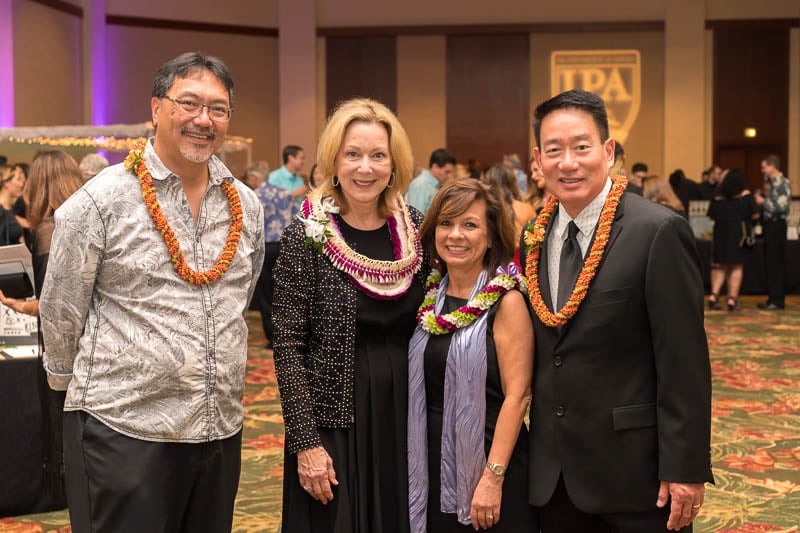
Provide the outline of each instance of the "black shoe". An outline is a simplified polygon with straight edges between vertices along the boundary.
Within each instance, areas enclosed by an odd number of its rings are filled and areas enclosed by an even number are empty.
[[[767,302],[769,303],[761,303],[757,304],[757,307],[762,310],[774,311],[775,310],[783,310],[785,307],[785,305],[780,305]]]
[[[709,310],[717,310],[721,308],[719,301],[719,295],[714,293],[709,294],[708,302],[708,306]]]
[[[736,311],[739,307],[737,298],[729,297],[727,300],[727,308],[729,312]]]

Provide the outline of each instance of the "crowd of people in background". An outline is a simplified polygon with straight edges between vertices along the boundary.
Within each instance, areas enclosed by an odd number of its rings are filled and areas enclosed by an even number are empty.
[[[719,293],[724,284],[727,288],[727,309],[737,310],[744,264],[758,235],[763,235],[766,251],[768,298],[758,307],[769,310],[784,309],[784,291],[783,269],[786,225],[791,199],[790,183],[780,170],[780,159],[772,154],[762,162],[764,188],[753,191],[747,190],[745,177],[739,169],[724,169],[716,164],[703,171],[700,182],[689,179],[681,169],[676,169],[666,178],[649,173],[647,163],[636,162],[627,170],[625,166],[625,152],[621,143],[616,143],[612,173],[628,177],[627,190],[669,208],[688,219],[690,201],[709,201],[708,215],[715,223],[712,241],[711,293],[708,300],[708,308],[714,310],[721,308]],[[271,272],[279,253],[279,243],[282,232],[300,212],[300,205],[309,192],[319,187],[323,177],[316,162],[306,173],[306,152],[298,145],[288,145],[282,149],[282,166],[271,171],[268,161],[255,161],[246,168],[240,179],[257,193],[265,209],[267,246],[263,270],[254,298],[253,307],[261,311],[267,347],[272,347],[273,329],[271,322],[273,284]],[[469,178],[480,180],[495,188],[509,209],[518,235],[523,225],[540,211],[549,196],[544,179],[534,160],[530,159],[528,172],[523,171],[519,154],[505,154],[500,161],[483,169],[471,158],[467,164],[458,163],[455,156],[444,147],[431,152],[427,168],[416,168],[405,196],[407,202],[425,214],[433,197],[442,185],[453,180]],[[0,245],[32,243],[24,195],[29,165],[24,163],[0,166]],[[85,182],[110,164],[102,154],[90,153],[82,158],[78,167]],[[519,262],[519,241],[514,260]]]
[[[727,287],[727,308],[732,311],[738,309],[744,262],[751,252],[757,235],[763,235],[767,251],[766,261],[769,290],[767,301],[758,306],[764,310],[784,309],[783,264],[786,220],[791,202],[790,182],[780,173],[780,160],[774,155],[767,156],[763,162],[764,188],[753,191],[747,190],[745,177],[740,169],[724,169],[716,164],[703,171],[700,182],[688,178],[682,169],[676,169],[667,178],[650,173],[647,163],[637,162],[625,169],[625,150],[621,143],[615,143],[614,165],[609,174],[625,175],[628,180],[627,191],[669,208],[688,220],[690,203],[694,201],[708,201],[708,215],[715,223],[712,241],[711,293],[708,302],[709,309],[720,309],[719,293],[723,286]],[[462,164],[444,147],[430,153],[427,168],[415,168],[414,176],[405,195],[405,200],[425,215],[432,199],[444,184],[461,179],[473,179],[490,184],[509,208],[518,236],[524,224],[540,211],[549,197],[544,178],[533,158],[529,161],[528,172],[523,171],[519,154],[506,154],[496,163],[482,168],[473,158]],[[269,174],[267,162],[256,162],[247,169],[242,178],[250,187],[258,190],[271,228],[267,259],[278,254],[280,235],[299,211],[290,209],[279,188],[297,201],[298,208],[305,195],[319,186],[322,176],[315,163],[308,172],[304,172],[305,156],[302,147],[290,145],[283,149],[283,167]],[[268,325],[271,308],[271,283],[262,281],[260,285],[268,288],[257,299],[258,308],[262,309],[267,346],[271,346],[272,328]],[[519,241],[513,261],[519,263]],[[265,280],[272,265],[264,264]]]

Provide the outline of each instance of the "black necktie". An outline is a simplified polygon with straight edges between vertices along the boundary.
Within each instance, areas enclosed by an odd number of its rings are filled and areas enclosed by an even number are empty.
[[[559,274],[556,311],[560,310],[565,304],[569,298],[574,288],[575,283],[583,266],[583,259],[577,238],[578,228],[574,221],[571,221],[568,226],[568,235],[563,245],[560,257]]]

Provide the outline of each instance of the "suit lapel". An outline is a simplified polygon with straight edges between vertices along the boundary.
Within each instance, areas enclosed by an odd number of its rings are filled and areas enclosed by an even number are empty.
[[[612,248],[615,241],[621,232],[624,226],[622,219],[624,212],[624,206],[626,198],[629,195],[626,191],[621,197],[617,208],[609,237],[609,239],[601,261],[598,266],[598,271],[601,269]]]
[[[541,250],[539,260],[539,288],[544,302],[548,309],[552,310],[553,308],[552,296],[550,290],[550,286],[548,260],[548,241],[550,234],[554,227],[556,219],[553,217],[548,225],[545,235],[544,240],[541,245]]]

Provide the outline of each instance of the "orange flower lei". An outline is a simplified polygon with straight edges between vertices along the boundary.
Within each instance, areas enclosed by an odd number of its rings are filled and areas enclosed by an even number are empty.
[[[586,295],[604,254],[619,201],[627,185],[627,178],[620,176],[613,176],[611,189],[606,199],[598,221],[593,245],[575,284],[572,294],[564,306],[557,313],[552,313],[544,302],[540,290],[538,277],[540,252],[544,243],[547,226],[558,204],[558,200],[551,196],[537,218],[529,223],[525,230],[524,241],[528,248],[526,263],[526,274],[528,278],[529,298],[533,309],[543,324],[550,327],[564,325],[574,316]]]
[[[144,159],[144,141],[136,144],[124,161],[125,167],[135,173],[140,182],[144,202],[157,228],[161,234],[166,244],[171,257],[174,268],[181,278],[190,283],[198,285],[209,284],[221,278],[228,269],[236,253],[241,235],[243,224],[242,208],[240,198],[233,184],[223,180],[221,187],[228,201],[231,215],[231,220],[226,243],[215,265],[210,269],[204,272],[197,272],[188,266],[176,235],[169,225],[156,197],[156,191],[152,176],[146,166]]]

